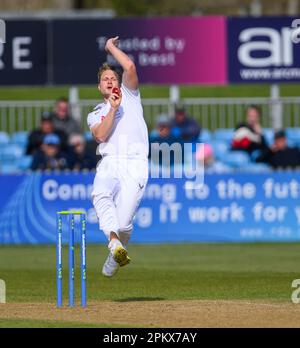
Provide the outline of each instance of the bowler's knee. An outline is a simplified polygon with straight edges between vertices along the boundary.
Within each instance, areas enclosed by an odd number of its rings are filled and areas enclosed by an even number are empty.
[[[128,232],[132,230],[133,226],[133,224],[131,223],[126,223],[128,224],[122,223],[120,223],[120,226],[119,231],[126,232]]]
[[[112,200],[112,194],[108,191],[104,192],[101,192],[93,194],[92,197],[93,205],[96,206],[105,204],[107,202],[111,202]]]

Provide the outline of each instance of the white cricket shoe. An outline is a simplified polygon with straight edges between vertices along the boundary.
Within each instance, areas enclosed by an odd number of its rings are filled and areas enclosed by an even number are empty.
[[[118,272],[119,268],[119,264],[115,261],[111,252],[110,252],[103,266],[102,270],[102,274],[107,277],[112,277]]]

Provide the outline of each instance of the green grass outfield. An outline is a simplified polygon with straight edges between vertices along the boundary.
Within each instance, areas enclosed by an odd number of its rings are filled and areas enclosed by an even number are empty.
[[[132,263],[119,271],[115,278],[107,279],[101,275],[101,268],[107,254],[107,248],[102,245],[88,245],[87,254],[87,293],[88,301],[100,301],[107,300],[121,303],[131,301],[182,300],[258,300],[291,303],[292,280],[300,278],[300,243],[281,243],[277,244],[255,243],[253,244],[197,244],[131,245],[130,252]],[[39,302],[52,303],[55,307],[56,291],[55,245],[51,246],[0,246],[0,278],[6,282],[6,303],[32,303]],[[12,318],[1,318],[0,327],[110,327],[106,322],[102,325],[96,324],[75,323],[66,321],[61,323],[48,320],[27,320]],[[79,255],[79,249],[77,246],[75,254],[77,262],[76,275],[76,292],[77,304],[80,298]],[[67,304],[67,285],[68,274],[65,266],[63,276],[64,280],[64,300]],[[68,265],[67,249],[64,249],[63,265]]]
[[[163,245],[132,245],[129,250],[133,261],[130,265],[120,270],[117,276],[111,279],[104,278],[101,274],[102,264],[107,254],[107,249],[103,246],[89,245],[87,252],[88,300],[111,300],[115,301],[142,300],[178,300],[201,299],[262,299],[284,301],[290,302],[291,292],[291,284],[293,279],[300,278],[300,244],[185,244]],[[55,302],[56,281],[55,274],[55,246],[0,246],[0,278],[6,282],[7,292],[7,302]],[[63,276],[65,280],[64,284],[65,296],[67,293],[67,271],[65,267]],[[67,250],[64,250],[64,265],[67,265]],[[79,267],[79,250],[76,249],[77,267]],[[77,277],[77,296],[79,299],[79,276]],[[75,271],[79,275],[79,269]]]
[[[266,97],[270,96],[270,85],[266,84],[247,84],[243,85],[217,86],[180,86],[180,93],[182,98],[199,98],[210,97],[214,98],[219,97]],[[0,100],[54,100],[62,96],[68,96],[69,87],[30,87],[0,87]],[[141,93],[143,98],[169,98],[169,86],[147,85],[141,85]],[[79,95],[80,99],[96,99],[100,97],[96,85],[87,87],[79,86]],[[280,87],[281,96],[299,96],[300,84],[282,84]]]

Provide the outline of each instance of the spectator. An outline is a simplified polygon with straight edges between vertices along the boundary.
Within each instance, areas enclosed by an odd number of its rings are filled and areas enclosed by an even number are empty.
[[[79,125],[72,117],[69,113],[69,107],[68,100],[65,98],[61,98],[56,101],[53,114],[53,120],[55,128],[61,130],[65,131],[65,132],[69,138],[71,136],[69,135],[81,133],[81,130]]]
[[[61,151],[60,148],[60,139],[56,134],[52,133],[45,136],[40,150],[37,151],[34,155],[32,164],[31,169],[34,170],[60,170],[69,169],[73,166],[70,158],[68,154]]]
[[[171,123],[172,132],[177,135],[181,137],[184,142],[196,142],[200,134],[201,129],[196,120],[192,118],[187,116],[186,112],[184,107],[180,105],[177,105],[175,109],[175,115]]]
[[[152,161],[156,162],[157,159],[152,156],[151,150],[155,151],[159,150],[159,146],[164,143],[170,146],[175,143],[179,143],[180,139],[171,134],[171,129],[169,117],[167,115],[161,114],[158,118],[156,124],[156,134],[151,136],[150,140],[150,144],[151,148],[149,152],[149,156],[151,157]],[[170,155],[170,165],[174,164],[174,151],[172,151]],[[159,154],[159,164],[162,164],[162,151],[160,151]],[[181,143],[180,146],[182,145]]]
[[[274,168],[290,168],[288,167],[294,168],[300,166],[300,151],[298,148],[288,147],[287,142],[286,136],[284,130],[280,130],[275,133],[274,139],[274,143],[270,149],[266,149],[256,160],[258,162],[264,162],[270,165]]]
[[[62,150],[67,151],[67,136],[64,131],[55,129],[54,126],[51,114],[48,112],[43,112],[41,118],[41,124],[39,128],[34,130],[29,134],[28,143],[26,151],[27,156],[28,155],[32,155],[38,150],[39,150],[41,145],[42,145],[44,137],[48,134],[54,133],[55,134],[59,137]]]
[[[172,143],[177,142],[178,142],[179,138],[174,136],[171,131],[170,119],[169,119],[168,115],[164,114],[160,114],[157,119],[156,124],[156,130],[155,134],[151,136],[151,142],[160,143],[167,143],[171,145]]]
[[[196,159],[204,168],[205,173],[221,173],[228,172],[232,171],[231,168],[221,162],[216,160],[214,156],[213,149],[211,145],[204,143],[202,143],[198,145],[196,153]]]
[[[262,133],[262,128],[260,123],[261,119],[261,114],[260,110],[258,106],[252,105],[247,108],[246,115],[246,123],[242,123],[237,126],[234,133],[232,142],[231,146],[233,150],[239,150],[246,151],[250,155],[253,151],[260,150],[265,151],[268,147],[266,141]]]
[[[95,168],[97,164],[97,161],[95,161],[95,157],[90,154],[87,150],[86,146],[86,142],[84,138],[81,134],[74,134],[72,135],[71,135],[69,143],[73,151],[73,157],[72,159],[73,163],[72,168],[76,170],[79,170],[86,169],[90,170]]]
[[[85,145],[85,149],[88,154],[93,158],[93,162],[97,165],[98,162],[101,158],[97,151],[99,143],[98,143],[93,139],[89,140],[87,140]]]

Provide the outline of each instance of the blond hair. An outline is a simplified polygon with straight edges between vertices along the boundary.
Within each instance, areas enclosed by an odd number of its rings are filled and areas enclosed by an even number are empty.
[[[119,82],[120,85],[121,83],[121,76],[120,74],[115,67],[110,65],[107,63],[103,63],[101,67],[98,70],[98,75],[97,73],[98,79],[98,83],[100,83],[102,74],[106,71],[110,70],[113,71],[117,78]]]

